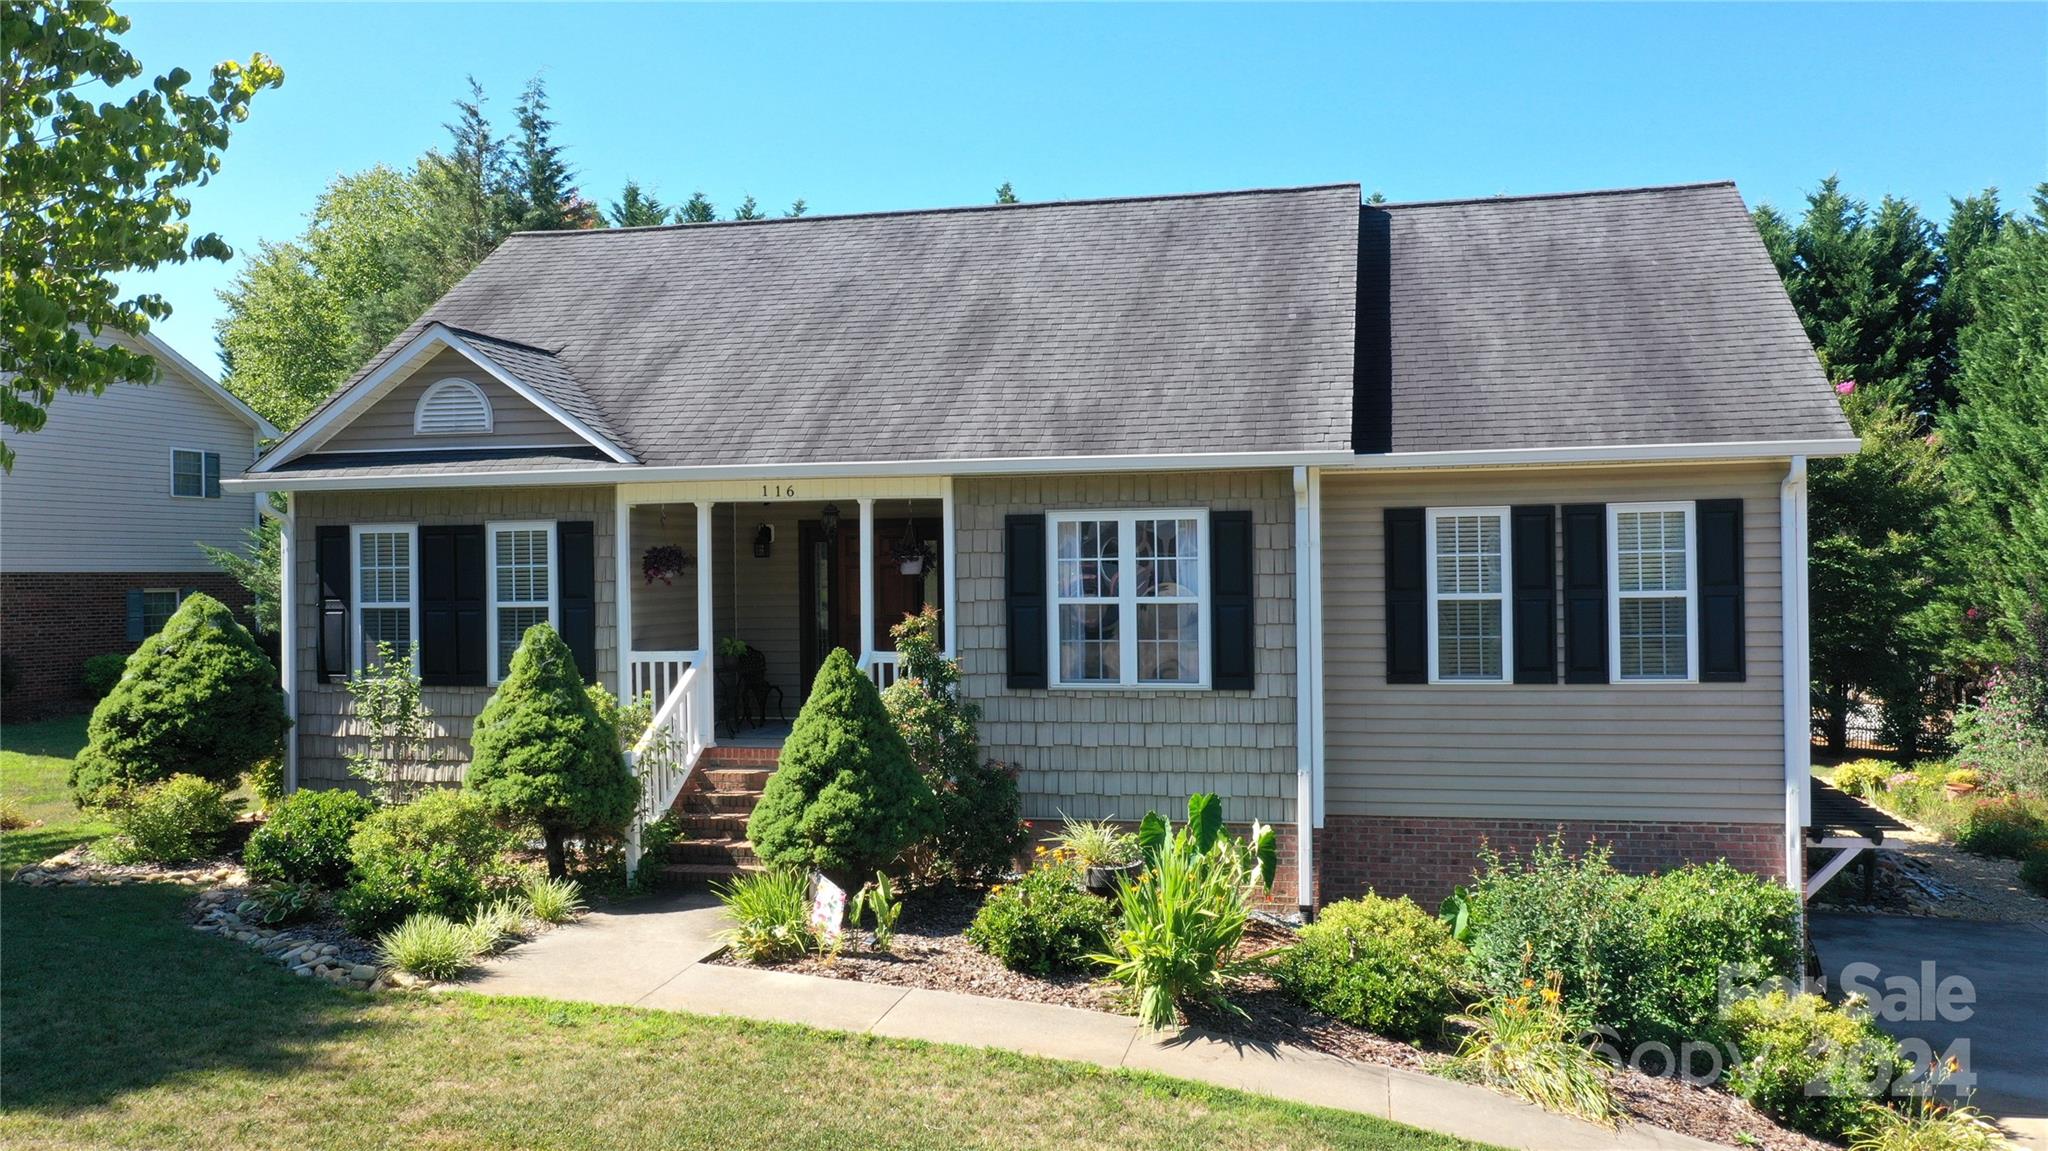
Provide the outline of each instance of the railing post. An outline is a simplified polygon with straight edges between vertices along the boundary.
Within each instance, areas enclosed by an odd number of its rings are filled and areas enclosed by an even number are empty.
[[[635,806],[634,816],[629,823],[626,835],[625,852],[626,877],[629,884],[636,876],[641,856],[641,832],[645,814],[645,780],[639,780],[642,791],[642,798]],[[630,774],[639,779],[637,757],[631,750],[624,753],[625,763]]]

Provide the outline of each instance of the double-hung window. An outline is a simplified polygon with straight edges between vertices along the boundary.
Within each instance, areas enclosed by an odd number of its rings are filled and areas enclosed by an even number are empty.
[[[417,559],[417,531],[414,525],[357,525],[352,528],[352,551],[355,558],[355,636],[356,668],[368,668],[380,662],[380,644],[389,644],[395,654],[411,653],[417,665],[418,617],[416,565]]]
[[[1696,573],[1694,506],[1691,502],[1615,504],[1608,505],[1610,615],[1614,622],[1610,632],[1610,663],[1615,681],[1689,681],[1697,679],[1697,646],[1692,635]]]
[[[1125,685],[1202,687],[1208,685],[1207,514],[1199,511],[1097,511],[1048,514],[1054,606],[1051,641],[1055,686]]]
[[[1507,592],[1511,579],[1506,507],[1430,508],[1426,513],[1429,677],[1432,682],[1504,683],[1511,679],[1506,637],[1512,634],[1512,604]]]
[[[178,589],[145,589],[140,594],[143,636],[155,635],[165,626],[180,604],[182,597]]]
[[[182,498],[221,499],[221,466],[219,453],[174,448],[171,453],[172,475],[172,496]]]
[[[494,523],[488,526],[490,565],[490,649],[493,654],[491,682],[496,683],[509,674],[510,663],[527,629],[538,623],[556,624],[556,582],[554,578],[555,527],[552,522]]]

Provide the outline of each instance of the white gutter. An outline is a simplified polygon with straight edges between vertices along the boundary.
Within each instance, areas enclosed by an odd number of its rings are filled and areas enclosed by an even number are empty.
[[[1305,922],[1314,911],[1313,830],[1320,815],[1316,792],[1315,699],[1321,668],[1314,636],[1320,635],[1320,616],[1313,575],[1319,567],[1319,541],[1313,529],[1314,471],[1304,465],[1293,468],[1294,510],[1293,554],[1295,569],[1296,722],[1297,768],[1295,821],[1297,844],[1297,905]]]
[[[1644,463],[1778,459],[1797,456],[1820,457],[1853,455],[1861,448],[1860,440],[1852,437],[1810,440],[1744,441],[1634,445],[1592,445],[1512,449],[1487,449],[1356,455],[1349,466],[1361,470],[1400,470],[1420,468],[1457,468],[1600,463]]]
[[[284,786],[287,795],[298,789],[298,741],[295,673],[297,661],[294,567],[296,512],[292,495],[285,493],[286,509],[281,514],[272,508],[268,499],[259,497],[261,515],[280,521],[279,647],[279,672],[286,716],[292,722],[285,735]]]
[[[1780,518],[1784,771],[1784,859],[1786,883],[1796,892],[1803,889],[1804,829],[1810,821],[1811,702],[1810,698],[1807,508],[1807,470],[1805,457],[1794,456],[1780,488]]]

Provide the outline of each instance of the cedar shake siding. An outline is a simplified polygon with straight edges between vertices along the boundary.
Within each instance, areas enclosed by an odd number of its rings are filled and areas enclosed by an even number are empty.
[[[1744,465],[1502,471],[1451,475],[1326,473],[1322,482],[1324,539],[1325,789],[1328,815],[1474,820],[1780,823],[1784,818],[1778,489],[1783,463]],[[1385,512],[1391,508],[1564,505],[1713,499],[1742,500],[1742,678],[1741,682],[1655,683],[1436,684],[1388,682]],[[1557,623],[1558,667],[1564,666],[1567,627],[1561,613]],[[1552,549],[1563,580],[1564,548]]]
[[[1296,773],[1292,475],[1284,469],[1230,472],[959,479],[955,483],[959,609],[958,636],[965,692],[982,705],[984,754],[1018,766],[1027,819],[1140,817],[1149,809],[1178,817],[1192,792],[1214,791],[1223,797],[1226,819],[1292,823]],[[1251,512],[1254,546],[1253,673],[1251,690],[1131,688],[1016,689],[1008,686],[1004,551],[1006,518],[1019,513],[1111,508],[1241,510]]]
[[[349,719],[351,703],[341,682],[322,682],[317,669],[320,629],[316,544],[319,527],[362,524],[481,525],[496,521],[589,521],[593,526],[596,678],[609,687],[616,684],[616,634],[613,488],[605,487],[564,487],[551,489],[422,490],[387,492],[301,493],[295,497],[296,530],[294,544],[298,651],[296,657],[298,766],[300,784],[315,787],[352,784],[345,757],[362,746],[364,736]],[[430,686],[422,689],[423,703],[433,717],[432,750],[442,761],[422,782],[455,783],[468,759],[471,725],[494,689],[487,686]],[[562,572],[551,568],[559,583]]]
[[[444,349],[314,449],[323,453],[400,450],[553,446],[559,447],[582,446],[585,442],[571,430],[497,380],[484,369],[453,349]],[[446,378],[460,378],[479,386],[492,408],[493,426],[489,433],[419,435],[414,432],[416,406],[427,388]]]

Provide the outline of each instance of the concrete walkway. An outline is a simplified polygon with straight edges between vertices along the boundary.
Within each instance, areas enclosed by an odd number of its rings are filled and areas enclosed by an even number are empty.
[[[486,994],[519,995],[738,1017],[948,1044],[1003,1049],[1030,1055],[1147,1071],[1319,1106],[1358,1112],[1497,1146],[1547,1151],[1616,1151],[1620,1149],[1705,1149],[1714,1145],[1652,1127],[1634,1126],[1615,1132],[1523,1104],[1482,1088],[1282,1045],[1260,1046],[1194,1031],[1160,1035],[1144,1031],[1130,1018],[1079,1009],[702,963],[719,949],[713,935],[723,924],[721,909],[710,896],[695,894],[591,914],[576,926],[549,933],[487,962],[479,973],[454,988]]]

